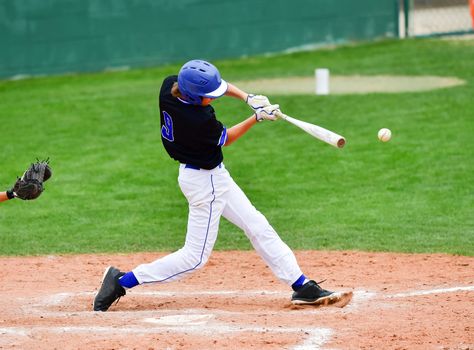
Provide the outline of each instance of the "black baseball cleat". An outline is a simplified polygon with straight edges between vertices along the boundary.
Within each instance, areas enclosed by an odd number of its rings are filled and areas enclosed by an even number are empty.
[[[110,265],[105,271],[103,277],[102,283],[100,289],[95,298],[93,303],[93,307],[94,311],[107,311],[112,304],[121,297],[125,295],[126,293],[125,289],[119,284],[118,279],[125,274],[125,273]]]
[[[293,293],[292,298],[292,304],[312,304],[319,300],[323,300],[333,294],[333,292],[322,289],[314,280],[310,280]]]
[[[340,307],[342,307],[348,304],[352,298],[352,292],[334,292],[322,289],[315,281],[311,280],[306,283],[299,289],[293,293],[292,297],[291,302],[296,305],[314,305],[321,306],[334,305]]]

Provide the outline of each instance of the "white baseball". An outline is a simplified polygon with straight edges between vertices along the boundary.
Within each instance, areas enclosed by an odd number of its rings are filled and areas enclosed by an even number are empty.
[[[379,130],[378,135],[379,140],[381,140],[383,142],[388,142],[391,138],[391,132],[390,130],[386,128],[383,128]]]

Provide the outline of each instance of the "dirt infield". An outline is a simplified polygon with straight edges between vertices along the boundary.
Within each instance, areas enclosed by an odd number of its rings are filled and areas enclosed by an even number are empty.
[[[464,80],[454,77],[424,76],[388,76],[384,75],[376,76],[362,76],[358,75],[348,76],[330,76],[329,83],[330,94],[357,94],[380,93],[419,92],[445,88],[450,88],[466,84]],[[298,94],[315,94],[316,86],[316,82],[315,77],[288,77],[284,78],[263,79],[248,81],[238,81],[234,83],[244,90],[253,91],[256,93],[269,94],[281,94],[285,95]]]
[[[164,254],[102,255],[89,255],[0,258],[1,275],[0,292],[3,308],[0,320],[0,349],[291,349],[474,349],[474,258],[459,256],[345,252],[299,251],[297,257],[304,271],[316,279],[328,279],[322,284],[326,289],[355,291],[353,301],[345,308],[325,307],[296,307],[289,304],[290,290],[277,280],[254,252],[214,252],[207,266],[184,280],[168,284],[139,286],[133,289],[106,313],[91,312],[91,304],[106,266],[112,264],[126,271],[139,263],[151,261]]]

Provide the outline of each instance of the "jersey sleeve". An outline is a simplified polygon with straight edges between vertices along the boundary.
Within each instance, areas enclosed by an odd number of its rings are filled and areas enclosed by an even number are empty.
[[[227,140],[227,128],[224,126],[219,139],[218,146],[222,147],[223,146],[224,146]]]
[[[216,146],[222,147],[225,143],[227,140],[227,128],[219,121],[214,118],[213,118],[208,121],[206,128],[207,131],[208,129],[207,138],[207,143],[211,145]]]

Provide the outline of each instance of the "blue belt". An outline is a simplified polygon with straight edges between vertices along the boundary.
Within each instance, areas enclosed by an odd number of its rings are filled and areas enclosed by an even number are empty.
[[[185,167],[186,168],[197,170],[201,170],[201,168],[190,164],[186,164]],[[221,163],[217,166],[220,168],[222,167],[222,163]]]
[[[198,170],[202,169],[198,167],[190,164],[186,164],[185,167],[186,168],[197,170]]]

